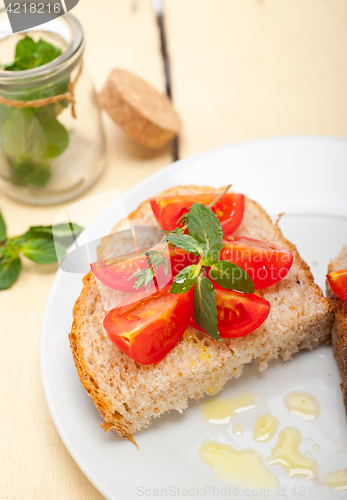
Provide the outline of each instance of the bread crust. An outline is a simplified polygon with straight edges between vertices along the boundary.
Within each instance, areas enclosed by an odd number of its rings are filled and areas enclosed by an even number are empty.
[[[111,342],[102,326],[102,320],[106,312],[103,308],[95,277],[90,272],[84,279],[82,292],[75,305],[73,313],[74,319],[70,336],[70,343],[79,378],[104,420],[101,425],[105,431],[112,430],[134,442],[133,433],[149,425],[152,418],[172,409],[181,411],[187,406],[189,398],[199,399],[205,394],[216,394],[229,378],[241,376],[243,365],[257,358],[260,370],[266,369],[269,360],[276,359],[280,355],[286,360],[301,349],[306,348],[310,349],[330,339],[334,308],[330,299],[324,298],[320,289],[315,283],[309,267],[300,256],[295,246],[283,237],[280,229],[256,202],[246,199],[245,219],[236,233],[269,241],[287,248],[294,254],[294,269],[279,283],[258,292],[273,305],[265,324],[252,333],[239,339],[225,339],[221,344],[190,327],[174,350],[157,365],[143,366],[139,365],[125,355]],[[129,221],[132,225],[156,225],[149,202],[145,201],[128,217],[128,221],[121,221],[113,228],[112,233],[128,228]],[[160,194],[164,196],[212,192],[217,190],[206,186],[178,186]],[[108,241],[105,237],[98,249],[98,259],[108,258],[110,250]],[[100,367],[95,364],[93,356],[97,359],[96,349],[102,350],[102,364],[106,366],[101,377]],[[118,377],[113,391],[109,391],[109,379],[116,372]],[[122,379],[122,371],[126,370],[129,378]],[[96,347],[90,353],[89,339]],[[197,377],[201,384],[194,384]],[[303,299],[307,296],[307,305]]]
[[[347,303],[343,301],[332,290],[328,281],[326,282],[327,294],[333,301],[336,307],[334,321],[332,331],[332,344],[335,358],[340,372],[341,382],[340,386],[343,394],[343,398],[347,415]],[[328,272],[330,273],[347,268],[347,246],[345,246],[335,260],[330,263],[328,267]]]

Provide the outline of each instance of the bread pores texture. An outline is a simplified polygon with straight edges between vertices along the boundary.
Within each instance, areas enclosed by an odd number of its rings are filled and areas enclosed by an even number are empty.
[[[309,268],[297,252],[296,247],[284,238],[280,230],[258,204],[246,198],[244,219],[235,234],[246,236],[280,245],[289,249],[294,255],[294,262],[287,276],[280,282],[259,292],[271,305],[270,314],[264,323],[255,331],[247,336],[235,339],[224,339],[221,343],[189,326],[177,346],[157,365],[140,365],[123,353],[112,343],[103,327],[103,322],[106,312],[96,279],[92,273],[85,276],[82,291],[75,305],[73,313],[74,319],[70,336],[71,348],[80,379],[103,419],[101,426],[107,431],[112,429],[120,435],[132,440],[135,432],[150,425],[151,419],[173,409],[181,411],[187,407],[190,398],[197,400],[206,394],[213,395],[220,391],[229,378],[240,376],[244,365],[255,359],[261,372],[267,368],[269,361],[280,356],[286,360],[301,349],[311,349],[330,339],[334,308],[332,302],[324,297],[320,289],[315,283]],[[127,218],[132,225],[157,225],[147,200]],[[196,186],[179,186],[163,192],[163,196],[216,192],[215,188]],[[97,250],[99,260],[111,257],[115,249],[106,237]],[[128,221],[122,221],[111,231],[114,233],[129,227]]]
[[[346,412],[347,414],[347,303],[341,300],[332,290],[328,282],[327,283],[327,295],[333,299],[336,307],[335,317],[332,330],[332,342],[334,353],[340,373],[341,379],[341,386]],[[347,246],[343,246],[342,250],[336,258],[332,260],[328,267],[328,271],[329,273],[344,269],[347,269]]]

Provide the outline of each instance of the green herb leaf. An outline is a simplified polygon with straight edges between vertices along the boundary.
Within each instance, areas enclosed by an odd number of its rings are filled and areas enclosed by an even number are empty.
[[[0,211],[0,242],[2,242],[6,240],[6,225],[2,215]]]
[[[5,290],[9,288],[17,279],[21,269],[21,262],[18,256],[13,259],[7,259],[4,257],[0,257],[0,290]]]
[[[136,278],[136,280],[133,288],[137,290],[143,286],[147,289],[149,289],[154,276],[153,270],[151,268],[147,268],[136,273],[129,277],[127,281],[129,281],[135,278]]]
[[[191,208],[187,216],[188,222],[188,234],[199,242],[205,245],[207,251],[216,244],[222,244],[223,240],[223,233],[221,225],[217,217],[209,208],[202,204],[194,203]]]
[[[40,238],[27,241],[27,242],[22,245],[21,250],[24,255],[31,260],[39,264],[48,264],[53,263],[60,259],[64,257],[65,253],[65,248],[60,244],[50,240]]]
[[[39,121],[43,131],[46,142],[47,149],[46,152],[46,157],[51,158],[59,156],[67,147],[69,143],[69,136],[67,131],[65,128],[45,106],[36,112],[36,115]]]
[[[194,313],[193,311],[194,318],[198,325],[209,335],[217,341],[221,341],[218,331],[217,325],[218,321],[217,316],[217,311],[214,288],[212,282],[206,277],[198,278],[195,284],[194,292],[193,307]]]
[[[4,153],[15,158],[24,160],[37,161],[44,159],[46,155],[46,141],[45,136],[39,121],[31,108],[15,108],[7,118],[2,129],[2,149]]]
[[[82,226],[72,223],[63,223],[58,225],[50,226],[34,226],[29,228],[29,230],[22,236],[27,240],[40,238],[53,239],[62,245],[66,248],[70,247],[74,242],[78,236],[83,230]]]
[[[179,294],[184,293],[191,289],[198,277],[201,269],[201,265],[201,264],[188,266],[179,272],[175,278],[172,284],[171,288],[170,293]]]
[[[214,245],[208,250],[203,254],[200,261],[202,265],[206,266],[210,266],[215,263],[219,261],[220,251],[224,246],[224,244],[220,244],[218,243]]]
[[[51,167],[47,164],[43,162],[39,163],[29,160],[21,160],[17,161],[13,159],[11,163],[13,175],[11,179],[14,184],[21,186],[25,186],[27,185],[35,187],[40,188],[44,187],[50,178],[51,174]]]
[[[197,241],[189,235],[182,234],[184,235],[179,235],[174,233],[170,233],[166,235],[166,239],[173,244],[173,245],[193,254],[196,255],[202,254],[204,250],[203,246]]]
[[[12,112],[13,108],[10,107],[3,104],[0,104],[0,134],[1,134],[3,126],[11,112]]]
[[[250,277],[243,269],[238,266],[227,261],[220,261],[211,265],[209,276],[215,281],[215,282],[224,288],[230,290],[234,290],[239,291],[245,293],[254,293],[254,285]]]
[[[62,53],[60,49],[41,39],[37,43],[30,36],[26,36],[17,43],[15,54],[15,61],[11,64],[5,65],[5,70],[10,71],[17,71],[26,70],[41,66],[50,62],[58,57]]]

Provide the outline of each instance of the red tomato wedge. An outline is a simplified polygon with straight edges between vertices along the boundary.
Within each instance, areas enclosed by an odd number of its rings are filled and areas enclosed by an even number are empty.
[[[150,199],[151,207],[157,221],[162,229],[166,231],[173,231],[177,226],[177,222],[188,210],[194,203],[198,203],[208,205],[218,196],[218,193],[212,193],[208,194],[203,194],[169,197],[160,197]],[[233,233],[238,228],[242,221],[244,213],[244,195],[234,193],[230,193],[223,196],[211,209],[216,215],[221,223],[224,235]]]
[[[347,269],[346,269],[338,271],[334,272],[333,272],[326,275],[327,278],[332,289],[343,301],[347,303]]]
[[[132,293],[138,292],[134,287],[136,279],[128,280],[133,274],[150,267],[147,255],[137,255],[134,253],[128,255],[106,260],[99,261],[91,264],[91,268],[95,276],[105,285],[111,288],[125,292]],[[155,277],[150,289],[150,293],[161,288],[169,283],[173,276],[175,276],[185,267],[197,263],[198,259],[197,257],[178,248],[174,249],[171,243],[165,253],[166,258],[170,258],[170,265],[167,277],[162,266],[155,272]],[[154,246],[153,250],[157,249]]]
[[[105,318],[103,324],[112,342],[118,346],[124,353],[142,365],[157,364],[176,346],[190,322],[193,312],[193,288],[184,294],[170,294],[170,285],[158,292],[134,302],[126,301],[110,311]]]
[[[266,300],[254,294],[246,294],[215,287],[215,295],[217,308],[218,326],[219,334],[221,338],[235,338],[244,336],[256,330],[266,319],[270,310],[270,303]],[[203,331],[197,324],[193,317],[190,325],[202,331]]]
[[[292,253],[285,248],[262,241],[244,237],[226,237],[222,242],[226,245],[220,252],[220,259],[229,261],[237,265],[247,272],[254,284],[256,290],[268,287],[278,282],[286,276],[291,267],[294,257]]]

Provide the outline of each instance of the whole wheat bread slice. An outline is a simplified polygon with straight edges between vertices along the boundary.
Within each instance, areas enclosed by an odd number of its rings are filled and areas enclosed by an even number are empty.
[[[347,414],[347,303],[341,300],[332,290],[327,280],[327,295],[332,298],[336,306],[335,317],[332,330],[332,342],[335,358],[336,358],[341,378],[341,387]],[[342,250],[336,258],[329,264],[328,269],[329,273],[344,269],[347,269],[347,246],[343,246]]]
[[[219,343],[207,335],[189,327],[176,347],[157,365],[141,366],[119,350],[109,339],[102,325],[107,308],[95,276],[90,273],[84,278],[83,290],[74,307],[74,320],[70,336],[71,348],[80,379],[103,419],[102,426],[104,430],[113,429],[120,435],[132,440],[132,434],[151,424],[151,419],[173,409],[181,411],[187,407],[189,398],[199,399],[206,394],[212,395],[220,391],[229,378],[240,376],[244,365],[254,360],[258,363],[260,371],[265,370],[270,360],[282,356],[285,361],[301,349],[312,349],[330,338],[334,310],[332,302],[324,297],[320,289],[315,283],[309,268],[299,255],[294,245],[285,239],[279,229],[260,206],[253,201],[246,199],[245,215],[237,234],[274,243],[288,248],[295,256],[291,270],[281,282],[258,292],[271,303],[271,311],[263,325],[247,336],[235,339],[225,339]],[[128,217],[132,225],[157,225],[147,200]],[[213,188],[197,186],[186,186],[169,189],[162,195],[180,195],[192,193],[217,192]],[[98,250],[99,259],[113,257],[114,245],[105,238]],[[128,222],[122,221],[112,231],[128,228]]]

